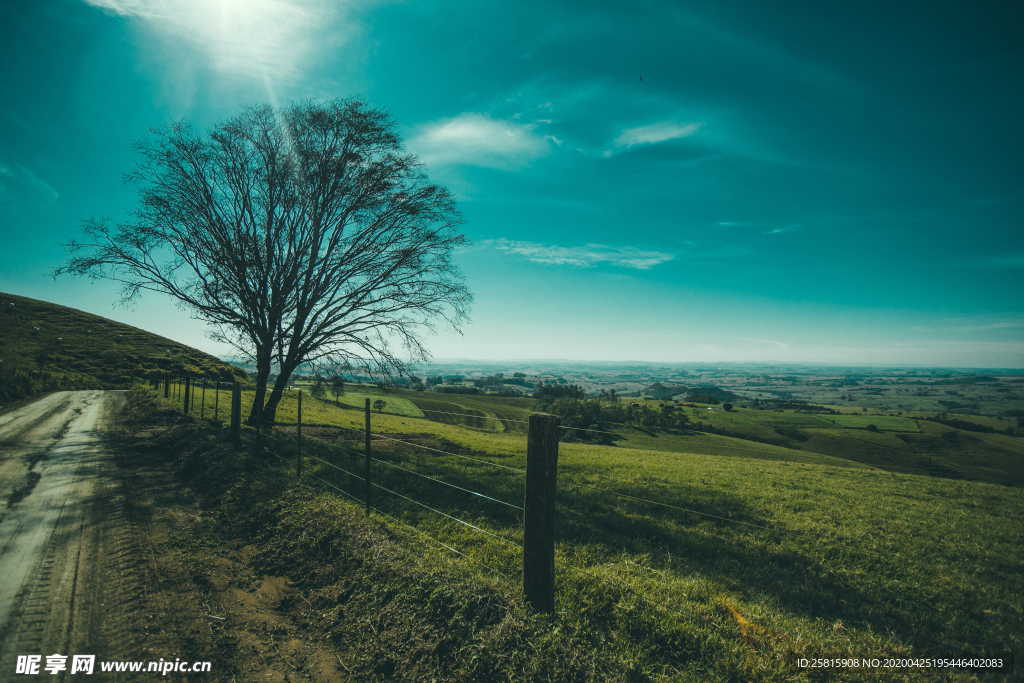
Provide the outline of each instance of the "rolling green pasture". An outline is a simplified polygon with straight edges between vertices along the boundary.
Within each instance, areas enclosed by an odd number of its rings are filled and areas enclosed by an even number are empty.
[[[892,432],[921,432],[916,420],[900,417],[892,417],[885,415],[841,415],[824,417],[823,419],[829,420],[840,426],[857,429],[864,429],[869,425],[873,424],[880,430]]]
[[[829,427],[831,423],[824,417],[818,415],[783,412],[748,410],[734,410],[754,423],[774,427],[801,428]]]
[[[894,472],[928,474],[945,478],[974,480],[1010,486],[1024,486],[1024,440],[1008,435],[967,432],[935,423],[888,416],[824,416],[739,409],[709,413],[702,409],[690,420],[712,424],[736,434],[747,434],[770,443],[695,431],[676,433],[613,425],[614,445],[601,448],[637,450],[814,464],[850,468],[874,467]],[[511,443],[523,436],[533,400],[464,395],[448,395],[398,390],[381,396],[374,388],[364,392],[347,390],[339,408],[331,398],[320,401],[304,395],[303,422],[309,425],[335,425],[362,429],[364,398],[383,398],[388,404],[383,413],[372,412],[373,431],[393,435],[423,435],[462,449],[508,456]],[[285,393],[276,416],[278,424],[293,424],[297,417],[297,391]],[[207,390],[205,416],[213,416],[214,396],[212,385]],[[243,414],[248,414],[255,393],[243,390]],[[230,395],[222,389],[220,418],[225,421]],[[872,432],[860,426],[874,423],[882,431]],[[197,395],[192,414],[200,415],[200,399]]]
[[[634,435],[614,446],[561,443],[559,452],[556,585],[556,619],[566,628],[587,635],[594,651],[611,652],[635,680],[804,680],[791,664],[794,656],[894,656],[938,652],[982,654],[1024,650],[1024,489],[874,469],[832,457],[708,435],[673,440],[672,450],[653,447],[670,442],[666,435]],[[484,431],[404,416],[373,413],[373,431],[381,435],[432,436],[450,455],[376,441],[373,482],[515,543],[522,539],[520,511],[439,483],[444,482],[516,505],[523,503],[524,434]],[[516,592],[522,557],[517,549],[376,488],[373,507],[466,555],[465,567]],[[953,439],[914,432],[880,433],[838,427],[806,430],[817,438],[863,438],[861,447],[886,452],[915,439]],[[361,472],[362,455],[352,443],[347,450],[311,441],[306,452],[351,472]],[[363,484],[318,460],[306,458],[305,469],[360,501]],[[359,428],[364,415],[358,411],[305,400],[324,421]],[[279,433],[270,444],[282,454],[280,475],[291,476],[293,451],[287,436]],[[949,680],[947,673],[890,674],[890,680]],[[460,395],[457,405],[486,412],[483,403],[465,404]],[[753,417],[742,414],[730,417],[733,426]],[[979,439],[991,447],[1006,447],[1000,440]],[[401,535],[404,527],[379,517]],[[731,443],[751,450],[726,452]],[[294,399],[285,397],[282,415]]]
[[[365,400],[369,397],[371,405],[378,400],[384,400],[386,405],[381,412],[386,412],[407,417],[424,417],[423,412],[412,402],[405,398],[391,394],[383,394],[375,390],[360,391],[346,388],[346,393],[338,397],[338,403],[360,410],[365,410]],[[335,400],[332,393],[323,402],[333,404]],[[304,409],[306,400],[315,401],[308,394],[304,399]],[[379,412],[373,408],[374,413]]]

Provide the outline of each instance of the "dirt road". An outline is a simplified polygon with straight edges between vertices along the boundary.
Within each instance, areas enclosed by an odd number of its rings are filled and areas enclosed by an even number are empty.
[[[115,468],[105,448],[105,429],[120,398],[116,392],[85,391],[55,393],[0,418],[0,632],[0,681],[16,680],[15,663],[18,655],[42,655],[59,654],[100,654],[127,597],[117,577],[118,550],[126,550],[123,505],[119,505]],[[44,672],[52,680],[68,676],[52,676]]]

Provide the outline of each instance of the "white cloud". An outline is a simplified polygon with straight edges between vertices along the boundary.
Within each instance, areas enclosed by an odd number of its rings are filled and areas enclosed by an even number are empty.
[[[517,255],[534,262],[550,265],[568,265],[580,267],[592,267],[604,263],[616,266],[641,270],[649,270],[655,266],[675,258],[673,254],[650,250],[643,250],[632,247],[625,247],[614,248],[610,246],[597,244],[569,247],[503,239],[485,241],[485,244],[507,253]]]
[[[205,57],[211,69],[227,75],[242,75],[278,81],[297,76],[308,62],[322,55],[327,47],[344,41],[347,32],[337,21],[339,4],[325,0],[83,0],[88,4],[115,14],[141,21],[169,40],[171,45],[184,45]]]
[[[683,124],[671,121],[666,121],[635,128],[624,129],[621,134],[615,141],[615,146],[628,148],[635,145],[648,144],[653,144],[669,140],[692,136],[698,131],[702,124],[698,123],[691,123]]]
[[[561,141],[551,136],[538,135],[535,131],[536,125],[494,119],[487,115],[476,113],[464,113],[455,117],[444,119],[421,126],[419,134],[410,139],[409,146],[426,164],[465,164],[485,167],[509,169],[523,166],[547,154],[551,149],[548,139],[561,146]]]

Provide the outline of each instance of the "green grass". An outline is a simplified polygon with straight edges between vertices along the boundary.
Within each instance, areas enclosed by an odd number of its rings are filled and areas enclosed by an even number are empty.
[[[1024,489],[864,468],[833,458],[799,462],[808,452],[765,447],[775,458],[762,458],[754,451],[725,453],[726,438],[676,441],[682,451],[577,444],[560,444],[557,526],[558,624],[572,633],[585,634],[591,647],[638,672],[634,680],[789,680],[795,676],[789,657],[822,655],[875,656],[931,652],[970,653],[1020,652],[1024,642],[1024,551],[1021,541]],[[518,511],[375,462],[373,482],[512,541],[521,538],[522,517]],[[478,462],[381,441],[373,445],[377,459],[517,505],[523,500],[523,474]],[[375,488],[374,506],[506,576],[513,594],[522,559],[515,549]],[[519,469],[525,468],[525,440],[521,434],[486,432],[398,415],[372,415],[374,433],[429,436],[454,453]],[[839,428],[807,431],[837,439],[855,435],[881,454],[915,439],[947,437],[912,433],[890,434]],[[358,438],[347,449],[308,442],[308,453],[355,473],[363,470]],[[306,471],[361,499],[361,483],[313,458],[306,458]],[[327,405],[324,414],[338,424],[359,427],[363,414]],[[294,451],[285,435],[275,435],[272,445],[283,453],[282,474],[290,471]],[[970,435],[991,449],[1007,447],[997,435]],[[892,674],[894,679],[919,680],[918,676]],[[665,443],[663,435],[647,437],[650,443]]]
[[[895,432],[921,432],[916,421],[908,418],[879,415],[843,415],[839,416],[823,416],[822,419],[829,420],[840,426],[857,429],[863,429],[872,424],[881,430]]]
[[[38,385],[34,389],[71,388],[123,388],[135,382],[154,378],[166,372],[238,379],[246,377],[244,372],[210,355],[193,348],[137,328],[67,307],[0,292],[0,352],[5,376],[16,368],[22,373],[40,370],[40,353],[47,353],[41,371],[62,382]],[[7,303],[14,303],[14,311],[6,310]],[[0,397],[5,389],[0,378]]]

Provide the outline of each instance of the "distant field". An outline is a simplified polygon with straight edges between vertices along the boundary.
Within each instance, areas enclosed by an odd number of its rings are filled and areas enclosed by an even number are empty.
[[[778,426],[793,428],[816,427],[827,427],[831,424],[828,418],[810,414],[802,414],[787,412],[745,410],[741,413],[753,422],[773,427]]]
[[[377,400],[383,400],[386,404],[382,412],[410,417],[423,417],[424,415],[414,403],[405,398],[392,394],[381,395],[378,391],[362,391],[347,389],[345,394],[337,398],[339,403],[361,410],[365,410],[365,400],[369,398],[372,406]],[[329,393],[324,400],[325,403],[335,403],[334,395]],[[375,407],[372,412],[377,413]]]
[[[842,415],[840,416],[829,416],[825,419],[832,421],[839,425],[851,428],[863,429],[872,424],[882,431],[909,432],[921,432],[915,420],[899,417],[892,417],[880,415]]]
[[[756,441],[704,432],[677,434],[612,424],[608,430],[618,433],[612,446],[586,446],[627,452],[638,450],[677,454],[696,454],[853,468],[874,467],[896,472],[981,481],[1010,486],[1024,486],[1024,439],[1006,435],[967,432],[927,421],[918,422],[901,417],[848,415],[809,416],[804,414],[737,409],[730,413],[720,410],[713,414],[702,411],[692,420],[762,440]],[[373,430],[385,434],[422,434],[462,448],[505,456],[526,451],[515,445],[524,434],[533,399],[508,399],[484,396],[444,395],[400,390],[383,395],[349,390],[339,408],[331,398],[319,402],[306,394],[303,406],[305,424],[338,425],[362,429],[364,397],[389,402],[383,413],[372,411]],[[278,408],[277,421],[282,424],[294,423],[297,416],[297,392],[287,392]],[[206,415],[211,417],[215,400],[212,385],[207,390]],[[221,391],[221,420],[226,419],[229,392]],[[254,393],[243,391],[243,413],[248,414]],[[871,432],[859,425],[876,424],[881,431]],[[198,415],[200,398],[197,394],[194,414]],[[807,424],[825,425],[810,429]]]

